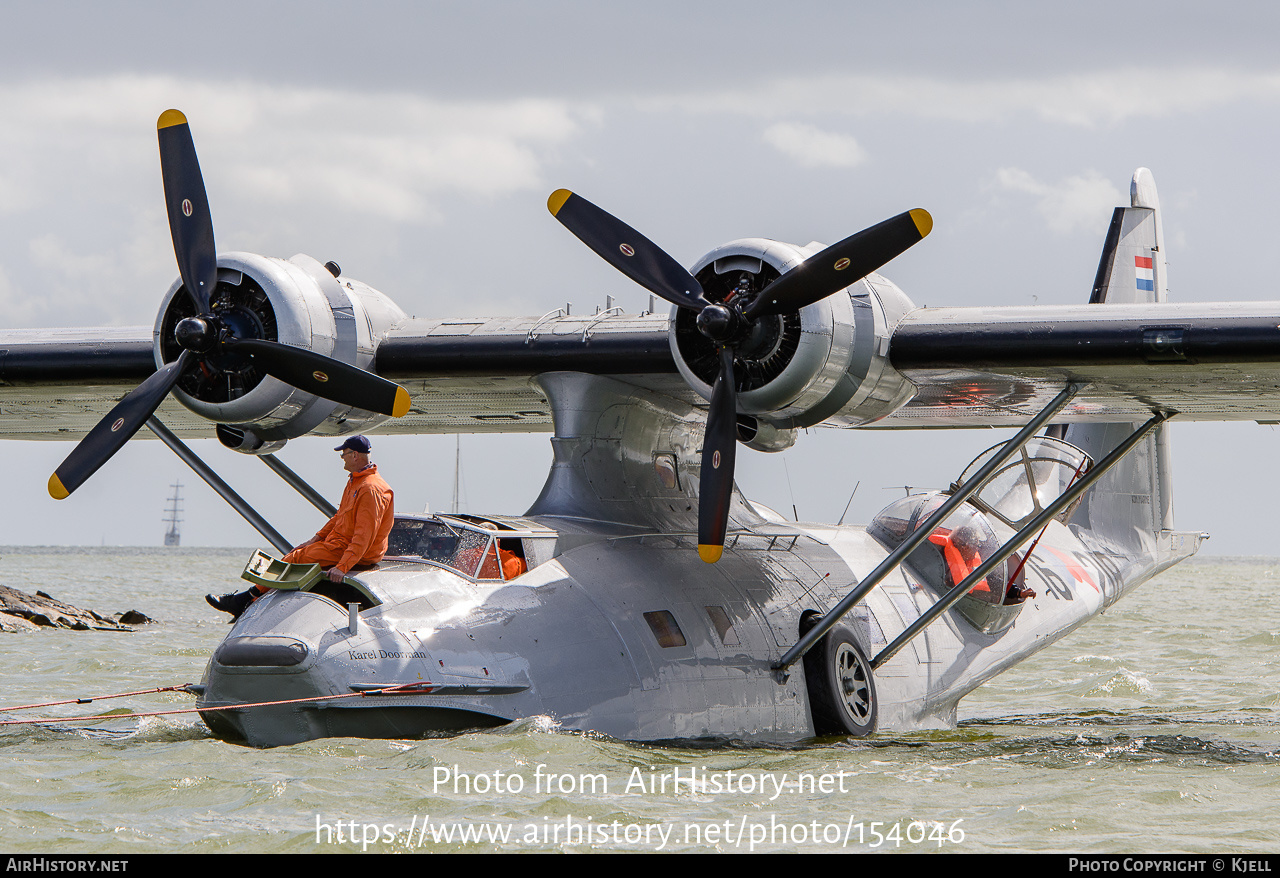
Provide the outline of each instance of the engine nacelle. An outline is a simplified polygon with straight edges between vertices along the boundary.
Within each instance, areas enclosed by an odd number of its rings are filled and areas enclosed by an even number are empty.
[[[758,319],[747,340],[738,346],[735,361],[738,410],[781,432],[828,422],[854,427],[887,417],[909,398],[914,388],[888,362],[888,344],[893,327],[914,305],[894,284],[874,273],[845,289],[797,312]],[[708,299],[719,302],[736,295],[751,295],[824,247],[816,243],[802,247],[765,239],[741,239],[711,250],[692,269]],[[671,349],[681,374],[696,392],[709,401],[718,367],[715,345],[697,329],[693,310],[674,307],[670,332]],[[761,450],[777,450],[790,444],[784,440],[754,444]]]
[[[366,369],[371,367],[377,342],[406,315],[385,295],[357,281],[337,277],[315,259],[301,254],[287,260],[231,251],[218,256],[218,285],[211,299],[212,311],[241,338],[259,338],[299,347]],[[198,369],[190,369],[173,389],[180,402],[199,416],[234,429],[245,437],[239,444],[223,442],[247,453],[265,453],[277,449],[284,441],[310,433],[334,435],[368,430],[385,420],[386,416],[326,400],[292,387],[264,373],[249,356],[216,352]],[[165,296],[153,332],[156,367],[175,360],[180,352],[173,329],[183,318],[194,315],[194,307],[178,279]]]
[[[775,452],[787,450],[795,444],[797,429],[778,428],[771,423],[748,415],[738,414],[736,430],[738,440],[748,447],[758,451]]]

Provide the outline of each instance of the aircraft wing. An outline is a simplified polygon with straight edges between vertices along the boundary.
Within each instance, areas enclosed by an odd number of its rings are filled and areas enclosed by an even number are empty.
[[[155,371],[150,326],[88,329],[0,330],[0,437],[12,439],[77,439],[83,436],[117,401]],[[171,400],[161,410],[161,417],[181,425],[185,431],[198,425],[207,433],[208,425]]]
[[[1004,307],[924,308],[909,312],[889,337],[888,362],[914,385],[914,394],[887,418],[865,426],[891,428],[1022,426],[1071,380],[1085,387],[1057,419],[1062,422],[1145,420],[1154,410],[1177,411],[1179,420],[1280,420],[1280,303],[1149,304]],[[563,370],[604,374],[702,406],[679,376],[667,340],[667,316],[615,316],[603,321],[591,317],[550,321],[535,329],[530,319],[412,321],[393,331],[378,350],[378,373],[404,384],[415,401],[410,416],[384,426],[383,431],[416,432],[552,429],[546,403],[528,379],[542,371]]]
[[[410,320],[391,331],[379,347],[376,360],[377,372],[407,388],[413,401],[409,414],[379,428],[383,433],[464,432],[551,432],[553,423],[545,396],[531,380],[537,374],[553,371],[573,371],[610,376],[693,403],[697,397],[679,377],[669,346],[666,314],[536,318],[504,318],[485,320]]]
[[[1280,303],[1096,304],[1011,308],[922,308],[907,315],[892,334],[889,361],[917,387],[913,398],[874,427],[1016,426],[1024,423],[1071,380],[1085,387],[1056,420],[1064,422],[1143,420],[1156,410],[1177,412],[1178,420],[1280,420]]]
[[[696,398],[679,377],[667,341],[667,316],[610,314],[552,318],[410,319],[393,328],[377,347],[374,370],[408,389],[412,402],[408,415],[383,424],[381,433],[550,432],[553,427],[545,396],[529,379],[543,371],[568,370],[610,375],[691,402]],[[155,371],[151,327],[0,331],[0,438],[79,440],[121,399]],[[214,426],[169,397],[158,410],[159,417],[174,433],[188,439],[212,437]]]
[[[1145,419],[1155,409],[1178,412],[1178,420],[1231,420],[1280,421],[1280,303],[1094,305],[1008,308],[925,308],[908,312],[888,338],[888,362],[914,385],[914,394],[892,414],[865,427],[883,428],[1021,426],[1072,379],[1086,386],[1057,420],[1071,422]],[[668,342],[666,314],[542,318],[410,319],[393,328],[377,348],[375,370],[408,389],[413,403],[407,416],[382,424],[383,433],[549,432],[553,425],[544,395],[529,379],[546,371],[579,371],[608,376],[703,406],[678,373]],[[150,327],[0,331],[0,436],[12,439],[79,439],[126,393],[155,371]],[[160,418],[177,434],[196,439],[212,434],[210,423],[170,399],[159,409]]]

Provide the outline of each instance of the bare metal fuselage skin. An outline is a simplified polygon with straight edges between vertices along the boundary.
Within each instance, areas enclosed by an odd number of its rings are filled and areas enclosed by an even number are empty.
[[[703,417],[694,406],[605,377],[549,372],[536,378],[555,414],[554,461],[541,494],[524,518],[470,519],[451,519],[449,527],[485,539],[518,540],[529,570],[507,583],[492,568],[486,580],[426,560],[389,560],[356,577],[365,592],[364,608],[353,614],[346,593],[273,592],[251,605],[210,660],[199,707],[233,707],[202,714],[214,731],[266,747],[328,736],[404,737],[505,723],[523,717],[546,716],[566,729],[589,730],[629,740],[712,738],[787,741],[814,736],[813,686],[801,661],[780,673],[773,668],[800,636],[804,617],[827,612],[887,557],[888,547],[864,528],[790,524],[733,493],[725,552],[717,564],[703,563],[696,550],[698,478]],[[874,671],[877,732],[893,732],[953,725],[958,701],[972,689],[1085,622],[1132,588],[1196,550],[1200,539],[1159,528],[1150,502],[1159,458],[1150,438],[1109,483],[1094,488],[1068,522],[1050,521],[1025,566],[1026,586],[1036,592],[996,634],[985,633],[955,606]],[[932,579],[913,554],[841,621],[866,659],[872,659],[947,589],[936,564]],[[1086,426],[1076,438],[1094,457],[1114,444],[1105,431]],[[1000,543],[1015,533],[1003,520],[966,506]],[[417,690],[385,695],[360,694],[384,687],[421,685]],[[232,706],[283,701],[291,704],[236,709]]]
[[[293,704],[204,713],[213,730],[263,747],[329,736],[404,737],[505,723],[522,717],[547,716],[566,729],[590,730],[629,740],[712,738],[789,741],[814,735],[803,662],[780,674],[771,667],[798,638],[802,613],[827,611],[886,556],[886,549],[861,527],[800,526],[768,521],[737,533],[718,565],[704,564],[694,550],[694,536],[620,532],[581,521],[540,517],[499,520],[551,556],[511,582],[476,580],[430,562],[388,561],[358,578],[382,603],[360,612],[354,627],[347,608],[316,593],[277,591],[256,602],[237,622],[226,641],[207,669],[201,707],[306,699]],[[1174,534],[1142,558],[1092,550],[1065,525],[1051,523],[1025,568],[1026,583],[1038,595],[1024,604],[1012,626],[995,635],[984,634],[952,609],[875,672],[880,733],[952,726],[959,698],[1000,672],[1066,634],[1148,578],[1194,551],[1199,539]],[[893,574],[845,619],[864,653],[871,658],[937,598],[937,591],[906,566]],[[231,646],[289,645],[290,664],[245,663]],[[651,619],[666,612],[674,619],[681,643],[663,645]],[[359,691],[422,682],[432,691],[357,697]]]

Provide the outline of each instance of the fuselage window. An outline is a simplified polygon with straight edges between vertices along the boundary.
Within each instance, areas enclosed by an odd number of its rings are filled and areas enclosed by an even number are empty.
[[[661,647],[668,648],[686,646],[686,640],[673,614],[665,611],[653,611],[644,613],[644,617]]]
[[[719,606],[706,606],[705,609],[723,645],[734,646],[739,645],[739,640],[734,630],[732,622],[724,608]]]

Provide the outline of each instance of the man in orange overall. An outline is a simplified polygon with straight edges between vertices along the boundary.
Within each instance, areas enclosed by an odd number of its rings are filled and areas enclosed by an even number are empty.
[[[501,578],[507,581],[513,580],[527,571],[527,564],[524,558],[504,545],[515,542],[517,546],[519,541],[495,539],[475,575],[482,579],[491,579],[498,578],[498,569],[501,568]],[[495,531],[499,529],[495,523],[486,521],[479,525],[487,530]]]
[[[282,558],[287,563],[320,564],[329,568],[327,574],[331,581],[340,582],[352,568],[376,564],[386,553],[389,533],[394,522],[393,491],[378,474],[376,465],[369,462],[370,441],[363,436],[353,436],[334,449],[341,452],[344,469],[350,474],[337,512],[308,542],[296,547]],[[219,596],[207,595],[206,599],[210,605],[237,618],[254,599],[265,593],[258,585],[243,592]]]

